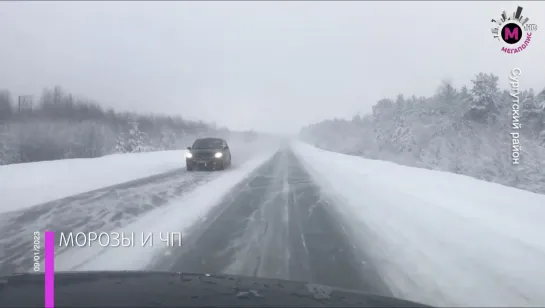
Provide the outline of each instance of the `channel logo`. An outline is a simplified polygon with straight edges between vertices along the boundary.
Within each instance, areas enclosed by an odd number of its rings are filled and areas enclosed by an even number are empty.
[[[537,29],[537,25],[529,23],[529,18],[522,16],[522,7],[518,6],[516,11],[509,15],[504,11],[503,11],[498,20],[492,19],[491,21],[496,25],[491,30],[493,37],[497,39],[502,44],[501,51],[510,54],[516,54],[526,49],[532,40],[532,35]]]

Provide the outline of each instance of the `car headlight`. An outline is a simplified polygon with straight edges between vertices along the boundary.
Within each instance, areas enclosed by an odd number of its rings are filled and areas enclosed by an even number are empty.
[[[217,152],[216,154],[215,152],[215,158],[221,158],[223,154],[221,152]]]
[[[186,153],[186,158],[192,158],[192,153]]]

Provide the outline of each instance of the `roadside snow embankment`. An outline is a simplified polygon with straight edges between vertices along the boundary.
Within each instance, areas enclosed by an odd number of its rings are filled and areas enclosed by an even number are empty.
[[[409,167],[324,151],[302,143],[293,143],[294,150],[316,180],[337,202],[338,208],[358,241],[369,255],[380,274],[398,297],[438,306],[545,306],[545,223],[545,196],[468,177],[449,173]]]
[[[134,244],[130,247],[104,247],[95,241],[91,247],[74,247],[60,254],[55,261],[56,270],[63,271],[119,270],[144,270],[153,263],[154,258],[170,251],[166,243],[160,240],[160,236],[180,231],[183,237],[187,236],[188,229],[194,224],[205,218],[208,212],[234,187],[254,170],[270,158],[275,152],[271,152],[267,154],[255,157],[236,168],[226,170],[217,178],[178,199],[172,201],[167,205],[149,212],[136,221],[123,228],[113,231],[121,234],[134,235]],[[150,234],[153,241],[142,245],[142,237],[147,238]],[[101,229],[95,232],[100,233]]]
[[[110,155],[98,158],[82,159],[70,159],[0,166],[0,213],[21,209],[42,203],[101,188],[165,172],[185,166],[184,156],[186,151],[165,151],[142,153]]]

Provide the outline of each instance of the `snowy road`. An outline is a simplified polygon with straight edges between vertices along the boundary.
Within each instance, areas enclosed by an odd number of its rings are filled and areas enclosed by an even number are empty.
[[[348,237],[330,201],[322,195],[319,187],[313,182],[291,150],[285,149],[280,151],[268,162],[257,170],[247,179],[239,184],[224,198],[203,223],[190,232],[190,236],[183,239],[183,246],[172,248],[168,255],[159,259],[153,269],[159,270],[204,273],[228,273],[242,275],[295,280],[319,283],[367,291],[378,294],[390,294],[375,272],[362,251],[357,248]]]
[[[36,230],[77,231],[108,232],[135,234],[160,234],[166,232],[182,232],[182,247],[168,247],[161,241],[152,246],[134,245],[127,247],[100,245],[77,247],[57,247],[55,266],[60,271],[129,270],[151,269],[171,271],[225,273],[308,281],[388,295],[436,306],[525,306],[542,307],[545,302],[545,246],[544,235],[545,196],[455,174],[408,167],[320,150],[305,144],[293,142],[278,150],[278,146],[269,148],[222,172],[200,172],[188,173],[181,169],[89,192],[0,215],[0,274],[29,270],[32,235]]]

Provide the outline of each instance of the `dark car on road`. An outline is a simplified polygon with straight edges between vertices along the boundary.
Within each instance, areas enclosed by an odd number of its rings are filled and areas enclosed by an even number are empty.
[[[231,165],[231,153],[228,144],[224,139],[218,138],[202,138],[195,140],[192,146],[187,148],[188,152],[186,155],[186,166],[188,171],[196,170],[202,168],[209,170],[222,170]]]

